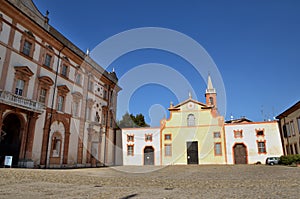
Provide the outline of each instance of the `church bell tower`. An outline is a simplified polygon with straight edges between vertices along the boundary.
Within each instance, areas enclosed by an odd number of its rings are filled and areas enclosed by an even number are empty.
[[[208,75],[207,87],[205,95],[206,99],[206,104],[209,106],[214,106],[212,107],[217,108],[216,94],[217,96],[215,88],[213,86],[212,81],[210,75]]]

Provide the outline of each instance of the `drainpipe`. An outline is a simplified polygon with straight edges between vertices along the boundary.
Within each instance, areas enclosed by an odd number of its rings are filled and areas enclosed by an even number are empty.
[[[55,97],[56,88],[57,84],[58,72],[59,67],[61,58],[60,56],[62,51],[65,47],[65,45],[63,45],[62,49],[59,51],[57,64],[55,78],[53,90],[52,100],[51,107],[51,111],[49,121],[48,134],[47,138],[45,161],[45,169],[49,168],[48,167],[48,160],[49,156],[48,158],[49,141],[51,129],[51,125],[53,116],[54,103]]]

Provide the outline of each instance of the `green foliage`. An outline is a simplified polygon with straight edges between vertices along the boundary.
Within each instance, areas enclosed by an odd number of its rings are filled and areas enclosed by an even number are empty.
[[[150,126],[145,122],[145,119],[143,115],[141,114],[137,114],[135,117],[133,114],[129,114],[127,111],[122,117],[122,121],[121,119],[118,123],[118,126],[121,128],[133,128],[146,127]]]
[[[297,155],[291,155],[281,156],[280,159],[280,164],[286,165],[299,164],[300,162],[300,154],[295,154]]]

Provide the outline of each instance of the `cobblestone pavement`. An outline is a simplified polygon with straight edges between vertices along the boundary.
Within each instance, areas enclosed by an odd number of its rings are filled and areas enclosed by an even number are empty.
[[[73,198],[121,198],[125,199],[146,198],[300,198],[300,167],[275,166],[257,165],[233,165],[231,166],[181,166],[155,167],[122,167],[83,169],[61,170],[40,170],[18,169],[0,169],[0,198]],[[146,170],[156,170],[152,172],[141,173]]]

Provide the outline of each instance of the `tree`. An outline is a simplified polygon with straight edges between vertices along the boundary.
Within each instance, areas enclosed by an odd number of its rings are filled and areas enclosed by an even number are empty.
[[[122,117],[122,120],[118,121],[118,126],[121,128],[136,128],[145,127],[149,127],[149,125],[145,122],[145,118],[144,117],[141,113],[134,116],[133,114],[129,114],[127,111]]]

